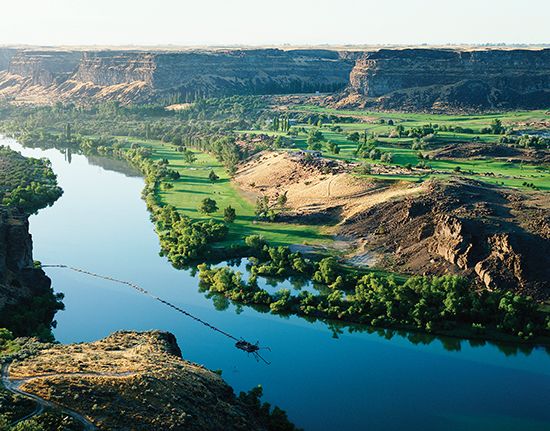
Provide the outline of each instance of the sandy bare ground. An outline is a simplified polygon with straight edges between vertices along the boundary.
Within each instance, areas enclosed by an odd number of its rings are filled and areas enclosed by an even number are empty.
[[[423,186],[405,182],[391,183],[355,177],[351,174],[340,169],[334,169],[328,172],[314,163],[306,163],[299,157],[287,152],[262,152],[242,165],[235,176],[235,182],[249,197],[265,195],[273,197],[286,193],[288,211],[298,214],[320,213],[327,210],[337,208],[341,210],[341,222],[354,215],[365,210],[374,205],[393,199],[412,195],[423,192]]]

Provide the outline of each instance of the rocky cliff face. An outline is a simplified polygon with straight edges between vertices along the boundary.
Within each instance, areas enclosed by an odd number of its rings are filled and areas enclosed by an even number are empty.
[[[47,306],[47,300],[54,297],[51,287],[51,282],[42,269],[33,268],[32,247],[32,238],[29,232],[29,224],[26,217],[16,216],[10,211],[0,209],[0,327],[7,326],[16,333],[20,335],[25,335],[34,333],[38,326],[49,328],[54,315],[57,310],[55,302]],[[17,316],[23,312],[35,313],[33,323],[28,318],[21,322]],[[42,308],[34,310],[33,300],[38,299],[39,297],[45,300]]]
[[[71,52],[24,51],[14,53],[10,60],[7,69],[10,74],[17,75],[28,79],[30,84],[34,85],[47,86],[54,84],[58,84],[66,80],[73,73],[75,68],[78,63],[80,54]]]
[[[250,50],[160,52],[116,51],[70,52],[53,51],[49,52],[18,51],[10,58],[7,52],[4,59],[0,61],[0,97],[13,98],[20,101],[50,103],[55,100],[84,102],[94,100],[118,100],[122,102],[148,101],[176,96],[183,100],[193,100],[198,97],[240,94],[270,94],[342,90],[347,84],[354,62],[351,56],[328,50],[299,50],[260,49]]]
[[[505,50],[465,51],[422,49],[384,50],[368,53],[358,60],[350,75],[349,91],[341,104],[349,102],[366,106],[375,106],[390,109],[430,110],[508,108],[546,108],[550,106],[550,50]]]
[[[160,100],[177,97],[181,101],[190,101],[201,97],[240,94],[274,94],[324,92],[337,92],[347,87],[345,92],[336,97],[337,106],[353,105],[402,110],[470,110],[521,108],[550,108],[550,50],[487,50],[469,51],[428,49],[382,50],[364,53],[323,50],[294,50],[266,49],[244,50],[202,50],[171,52],[149,51],[49,51],[0,49],[0,97],[31,103],[51,103],[57,101],[84,103],[96,101],[117,100],[123,103]]]
[[[454,273],[470,276],[487,289],[506,289],[543,299],[550,298],[550,242],[549,238],[550,214],[549,206],[536,200],[532,202],[520,193],[513,191],[502,191],[475,181],[455,179],[447,183],[437,182],[430,183],[425,193],[415,197],[388,201],[375,205],[345,222],[341,230],[341,234],[364,238],[367,252],[382,254],[386,257],[380,263],[389,269],[416,274],[439,274]]]
[[[4,48],[0,48],[0,71],[8,70],[10,62],[13,56],[15,55],[16,51],[15,49]]]

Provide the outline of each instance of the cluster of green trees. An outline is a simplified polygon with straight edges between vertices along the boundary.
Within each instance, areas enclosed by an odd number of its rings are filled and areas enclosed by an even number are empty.
[[[248,237],[247,244],[251,253],[248,281],[244,281],[241,273],[228,267],[213,268],[206,264],[199,265],[199,277],[203,289],[223,295],[227,298],[240,303],[267,306],[275,313],[289,313],[326,319],[335,319],[376,326],[417,328],[432,332],[443,332],[457,330],[479,332],[492,329],[528,339],[547,333],[550,329],[550,319],[539,310],[537,303],[530,298],[506,292],[475,291],[468,280],[457,276],[445,276],[439,277],[417,276],[400,283],[390,276],[380,276],[370,273],[345,272],[334,258],[330,257],[317,262],[306,259],[298,253],[292,253],[287,247],[271,247],[258,238]],[[287,288],[271,294],[258,286],[257,279],[258,275],[285,277],[293,275],[305,276],[330,289],[328,293],[313,294],[304,290],[294,297]]]
[[[62,194],[62,190],[57,184],[56,177],[51,168],[50,163],[46,160],[41,160],[23,157],[18,153],[9,149],[4,147],[0,147],[0,203],[5,206],[15,209],[25,214],[30,214],[34,213],[40,209],[53,204]]]
[[[272,198],[266,195],[261,195],[256,199],[255,210],[255,215],[260,219],[273,221],[280,212],[284,211],[287,201],[287,196],[286,192],[278,195]]]
[[[288,117],[287,116],[283,117],[276,116],[273,120],[271,129],[275,131],[279,131],[288,132],[290,129],[290,122]]]
[[[372,160],[381,160],[382,162],[391,163],[393,160],[393,154],[390,152],[384,152],[377,148],[376,145],[381,143],[373,138],[369,138],[365,141],[360,143],[357,147],[355,151],[355,156],[363,158],[368,158]]]
[[[180,215],[174,207],[170,206],[158,207],[154,212],[154,218],[161,245],[162,254],[166,256],[175,266],[183,266],[195,261],[202,261],[216,257],[213,247],[216,243],[227,239],[228,230],[227,226],[223,223],[211,219],[207,221],[194,221],[188,217]]]
[[[64,296],[60,293],[55,294],[49,289],[42,294],[33,296],[27,300],[21,301],[16,304],[9,304],[4,306],[0,315],[0,328],[7,328],[16,336],[35,336],[44,341],[53,341],[53,336],[51,332],[51,327],[55,325],[54,316],[57,311],[65,309],[62,300]]]
[[[320,151],[322,148],[322,144],[321,142],[325,139],[323,133],[317,128],[312,128],[308,130],[307,142],[307,149],[316,151]]]
[[[286,412],[276,406],[272,408],[272,406],[268,403],[262,403],[261,398],[263,394],[263,389],[261,385],[259,385],[247,392],[241,392],[238,397],[240,402],[241,402],[254,411],[256,417],[260,418],[266,429],[273,431],[296,431],[298,430],[288,419]]]

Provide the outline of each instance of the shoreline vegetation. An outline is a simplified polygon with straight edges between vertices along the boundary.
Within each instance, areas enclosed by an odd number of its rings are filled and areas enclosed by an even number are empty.
[[[55,326],[54,314],[64,308],[62,301],[64,295],[54,293],[48,278],[40,268],[33,268],[31,239],[28,229],[28,217],[41,209],[52,205],[63,193],[62,189],[57,185],[56,176],[52,170],[49,161],[27,158],[16,152],[0,146],[0,233],[3,242],[0,246],[0,310],[0,331],[4,328],[16,336],[37,336],[45,340],[54,340],[50,329]],[[0,345],[2,336],[0,332]]]
[[[164,148],[169,145],[190,166],[206,153],[213,155],[231,176],[238,163],[263,147],[243,148],[235,143],[235,138],[221,135],[222,125],[204,120],[208,114],[216,116],[221,107],[207,100],[198,115],[203,119],[187,123],[190,129],[171,136],[165,136],[175,126],[159,121],[151,125],[145,118],[166,115],[155,107],[122,108],[117,106],[100,107],[90,115],[94,123],[82,122],[75,133],[73,123],[65,122],[66,111],[64,107],[45,108],[34,118],[31,126],[18,127],[16,123],[4,124],[1,130],[31,145],[51,145],[62,144],[82,151],[126,159],[143,173],[145,180],[143,195],[160,239],[161,251],[175,267],[198,266],[201,287],[205,292],[221,295],[236,303],[259,307],[276,314],[296,314],[302,317],[364,324],[377,327],[419,330],[432,334],[452,335],[550,345],[550,317],[535,300],[514,293],[471,288],[469,280],[456,276],[416,276],[405,278],[363,270],[345,268],[332,256],[307,257],[261,234],[250,234],[254,229],[236,230],[232,223],[242,215],[237,212],[225,220],[214,219],[209,215],[224,208],[215,208],[217,195],[211,194],[202,211],[204,215],[189,216],[190,210],[180,209],[166,202],[166,193],[182,182],[182,174],[165,155]],[[284,289],[272,294],[259,287],[256,281],[258,276],[269,276],[282,278],[296,276],[310,279],[327,288],[317,294],[303,292],[296,296]],[[119,115],[128,115],[139,130],[131,137],[117,128],[113,121],[108,121],[101,109],[112,109]],[[228,267],[214,268],[208,264],[233,258],[249,258],[250,278],[245,282],[241,273]],[[260,203],[256,207],[256,217],[248,221],[253,229],[255,221],[269,218],[275,205],[263,210]],[[244,104],[238,111],[238,119],[250,108],[250,115],[260,122],[263,114],[257,114],[258,108]],[[206,184],[216,183],[221,175],[210,168],[210,174],[204,171]],[[44,128],[44,119],[62,117]],[[51,124],[65,124],[62,130],[54,129]],[[284,224],[270,223],[275,229]],[[311,135],[310,143],[315,143],[315,135]],[[289,128],[288,122],[283,122],[283,128]],[[244,124],[233,124],[232,130]],[[236,109],[228,103],[228,110]]]

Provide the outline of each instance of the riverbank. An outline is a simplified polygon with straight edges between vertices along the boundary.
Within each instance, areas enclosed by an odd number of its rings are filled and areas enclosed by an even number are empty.
[[[123,429],[129,426],[142,430],[156,430],[159,426],[168,430],[186,429],[191,430],[256,430],[291,431],[295,429],[280,409],[262,405],[259,399],[262,393],[260,388],[236,396],[219,375],[193,363],[183,360],[174,336],[169,333],[153,331],[149,332],[117,332],[102,340],[74,345],[43,344],[32,340],[21,341],[19,351],[11,356],[9,364],[3,367],[3,382],[9,390],[35,402],[40,407],[26,415],[27,419],[36,418],[39,424],[43,410],[59,410],[74,419],[82,429]]]
[[[340,322],[322,322],[290,316],[275,315],[205,296],[198,288],[198,281],[191,271],[173,269],[158,253],[158,239],[140,194],[145,184],[133,172],[128,176],[96,156],[89,158],[74,150],[71,157],[64,151],[25,148],[8,138],[4,143],[28,156],[49,158],[65,193],[59,202],[30,219],[36,257],[46,263],[64,262],[134,283],[231,333],[272,348],[263,354],[272,365],[257,363],[216,333],[125,287],[51,268],[46,271],[57,291],[65,292],[66,310],[57,315],[58,324],[54,331],[56,339],[65,344],[102,339],[115,331],[130,327],[141,331],[159,327],[176,334],[185,356],[214,370],[223,369],[223,378],[237,391],[246,391],[260,383],[264,386],[265,400],[284,409],[295,424],[308,430],[361,429],[367,421],[373,429],[400,430],[403,415],[407,415],[409,429],[416,431],[438,431],[444,428],[479,430],[512,423],[542,431],[550,420],[544,399],[549,383],[548,352],[518,343],[496,343],[445,338],[423,333],[376,329],[369,326],[344,325]],[[260,285],[273,292],[284,286],[299,294],[299,285],[288,282],[273,287],[272,282],[259,279]],[[402,415],[388,415],[386,410],[395,408],[395,392],[408,402],[399,405]],[[477,419],[471,427],[465,428],[463,420]],[[114,214],[124,214],[123,220]]]
[[[349,322],[391,327],[412,327],[434,333],[449,334],[457,324],[462,328],[471,324],[471,332],[478,334],[492,334],[501,331],[526,340],[544,340],[548,316],[543,316],[531,299],[504,292],[476,291],[470,288],[455,292],[448,287],[465,283],[451,276],[439,279],[435,276],[409,280],[396,286],[405,291],[409,299],[406,308],[394,293],[389,294],[391,298],[382,299],[394,288],[383,288],[381,292],[376,286],[392,286],[396,283],[391,277],[380,275],[362,271],[347,274],[341,271],[335,260],[329,267],[323,267],[325,260],[311,260],[284,248],[278,249],[270,245],[262,252],[261,246],[256,250],[248,243],[255,235],[247,236],[243,242],[232,241],[227,237],[232,223],[220,222],[210,218],[205,222],[183,215],[175,208],[163,202],[161,192],[165,184],[180,183],[182,174],[173,170],[169,160],[156,152],[157,148],[146,143],[114,142],[112,146],[95,145],[93,140],[87,139],[83,147],[84,151],[124,158],[144,172],[146,185],[143,193],[161,241],[162,252],[179,268],[207,261],[220,261],[225,259],[253,256],[260,259],[265,276],[302,276],[311,277],[333,290],[326,293],[291,299],[285,289],[270,295],[261,289],[241,294],[243,287],[226,282],[219,289],[230,299],[239,303],[269,306],[271,311],[278,314],[291,313],[325,319],[336,319]],[[477,302],[477,306],[455,306],[455,301],[466,303]],[[256,235],[262,245],[266,239]],[[450,301],[443,306],[443,297]],[[425,308],[421,303],[434,304]]]

